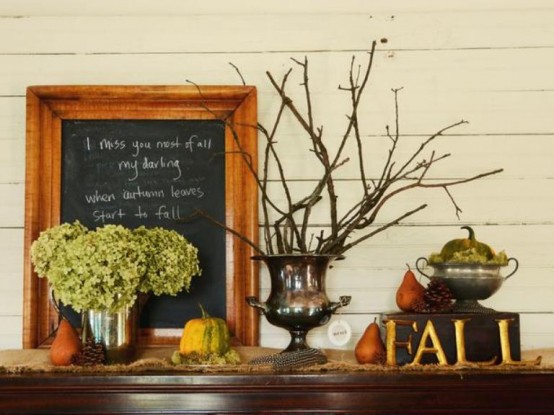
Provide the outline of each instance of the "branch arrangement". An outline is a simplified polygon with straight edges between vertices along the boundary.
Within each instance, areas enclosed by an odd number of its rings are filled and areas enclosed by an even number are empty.
[[[323,127],[315,124],[312,107],[312,95],[310,90],[308,60],[292,60],[302,71],[302,75],[306,109],[302,112],[287,92],[286,87],[292,68],[278,81],[270,72],[266,72],[268,79],[279,97],[281,105],[269,129],[258,123],[257,129],[266,140],[260,172],[254,170],[248,154],[242,154],[243,159],[256,179],[261,196],[261,204],[265,250],[255,246],[256,251],[265,254],[317,254],[340,255],[365,240],[397,224],[425,208],[426,203],[408,210],[393,220],[383,224],[376,223],[379,214],[385,205],[398,194],[417,188],[442,188],[450,198],[458,217],[461,210],[449,191],[450,187],[470,182],[499,173],[502,169],[493,170],[459,180],[429,181],[427,175],[432,166],[448,158],[450,153],[437,155],[433,150],[427,160],[423,154],[435,140],[448,131],[467,122],[463,120],[445,127],[423,140],[413,154],[402,161],[397,160],[397,149],[401,136],[399,130],[398,89],[393,89],[395,108],[395,124],[393,128],[386,126],[386,139],[391,142],[380,176],[373,178],[368,177],[364,161],[365,152],[359,122],[359,107],[371,73],[376,45],[373,41],[368,61],[363,67],[356,65],[356,59],[352,57],[347,86],[339,86],[339,90],[349,94],[351,105],[347,118],[347,123],[337,150],[331,153],[325,143]],[[287,111],[292,115],[309,140],[312,154],[323,168],[323,175],[306,195],[298,199],[293,199],[285,170],[276,147],[276,137],[283,115]],[[343,214],[339,215],[337,190],[334,175],[345,163],[354,162],[342,154],[350,141],[355,142],[359,172],[359,200]],[[315,234],[310,225],[314,207],[324,199],[329,201],[329,229]],[[268,189],[269,167],[273,163],[277,167],[279,182],[286,199],[286,206],[280,206],[272,199]],[[240,149],[240,140],[232,124],[225,119]],[[249,244],[254,244],[231,230],[227,229]]]

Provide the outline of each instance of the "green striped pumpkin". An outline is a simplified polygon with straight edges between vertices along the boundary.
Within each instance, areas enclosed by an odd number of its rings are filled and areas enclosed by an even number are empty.
[[[202,317],[200,318],[189,320],[185,325],[180,343],[180,353],[185,355],[193,353],[197,354],[201,357],[206,357],[210,355],[223,355],[229,351],[230,347],[230,336],[228,327],[226,321],[220,318],[212,317],[208,314],[201,304]]]

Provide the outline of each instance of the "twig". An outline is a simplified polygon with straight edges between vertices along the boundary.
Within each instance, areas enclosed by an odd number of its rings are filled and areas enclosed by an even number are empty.
[[[229,66],[230,64],[235,70],[239,76],[241,80],[243,86],[247,85],[246,84],[245,80],[241,72],[237,66],[231,62],[229,62]]]
[[[379,227],[375,230],[366,234],[363,236],[346,245],[343,245],[339,250],[335,251],[333,249],[333,253],[342,254],[348,250],[362,242],[391,227],[400,223],[404,219],[426,208],[428,204],[423,204],[418,207],[407,212],[402,215],[394,220],[386,224]]]
[[[462,209],[460,208],[451,194],[447,186],[444,186],[443,188],[447,194],[455,208],[455,213],[458,219],[460,219],[460,215],[458,214],[462,213]]]
[[[248,238],[243,235],[239,232],[229,227],[225,224],[212,217],[212,216],[202,210],[196,209],[193,214],[186,218],[181,220],[184,222],[191,221],[198,217],[205,218],[219,227],[222,228],[236,237],[247,244],[251,247],[257,252],[261,255],[267,254],[256,244]]]

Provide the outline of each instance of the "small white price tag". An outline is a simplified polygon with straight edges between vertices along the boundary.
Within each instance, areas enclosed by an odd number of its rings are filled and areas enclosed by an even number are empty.
[[[336,346],[343,346],[347,344],[351,338],[352,334],[351,326],[345,320],[339,319],[334,321],[329,325],[328,330],[328,337],[331,343]]]

